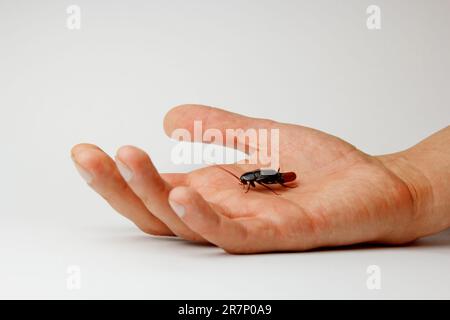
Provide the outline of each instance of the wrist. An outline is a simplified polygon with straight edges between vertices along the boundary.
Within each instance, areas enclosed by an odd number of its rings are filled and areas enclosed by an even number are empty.
[[[404,199],[405,201],[409,201],[411,204],[411,230],[410,232],[414,234],[415,239],[434,232],[433,230],[438,228],[433,226],[435,218],[433,186],[431,182],[423,172],[417,167],[409,156],[407,151],[393,154],[385,155],[378,157],[387,169],[400,179],[405,185],[409,192],[409,199]]]
[[[409,191],[412,204],[414,227],[419,237],[438,232],[450,227],[450,150],[447,150],[450,145],[449,136],[449,127],[435,134],[411,148],[401,152],[377,157],[388,169],[404,182]]]

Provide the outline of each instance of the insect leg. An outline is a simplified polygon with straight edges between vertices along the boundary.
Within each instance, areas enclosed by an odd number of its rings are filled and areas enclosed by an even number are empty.
[[[273,189],[261,182],[259,182],[257,181],[258,184],[264,187],[272,192],[277,195],[279,195],[278,193],[273,190]]]

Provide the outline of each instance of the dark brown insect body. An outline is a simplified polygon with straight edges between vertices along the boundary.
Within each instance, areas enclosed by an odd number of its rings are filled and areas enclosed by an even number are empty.
[[[278,194],[267,185],[272,184],[278,184],[282,186],[291,188],[292,186],[285,185],[285,183],[293,182],[296,178],[296,174],[293,172],[280,172],[280,169],[276,170],[270,169],[258,169],[253,171],[247,172],[243,174],[239,177],[234,174],[226,169],[218,166],[238,179],[243,186],[248,186],[246,192],[248,192],[251,187],[256,187],[256,183],[270,190],[276,194]]]

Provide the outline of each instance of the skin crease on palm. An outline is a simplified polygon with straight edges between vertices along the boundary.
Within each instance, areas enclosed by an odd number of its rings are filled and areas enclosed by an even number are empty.
[[[285,251],[302,251],[316,248],[368,243],[405,244],[423,236],[441,231],[450,226],[450,184],[450,162],[449,158],[450,134],[449,126],[410,149],[394,154],[379,156],[371,156],[360,151],[350,144],[334,136],[306,127],[247,117],[216,108],[197,105],[184,105],[173,108],[165,117],[164,128],[169,136],[177,127],[193,131],[194,120],[201,120],[204,128],[216,128],[224,132],[225,129],[276,128],[280,130],[280,166],[282,171],[293,171],[298,175],[293,188],[274,187],[279,196],[261,187],[245,192],[236,179],[216,166],[210,166],[187,173],[173,173],[159,174],[144,151],[132,146],[119,148],[115,161],[94,144],[78,144],[72,150],[72,157],[78,169],[88,173],[90,186],[109,202],[113,208],[131,220],[144,232],[154,235],[175,235],[190,241],[212,243],[231,253],[251,253]],[[247,164],[234,164],[223,166],[239,176],[260,166]],[[118,170],[118,166],[126,166],[128,173],[126,181]],[[246,150],[253,151],[251,146],[246,146]],[[175,211],[185,213],[178,216]]]

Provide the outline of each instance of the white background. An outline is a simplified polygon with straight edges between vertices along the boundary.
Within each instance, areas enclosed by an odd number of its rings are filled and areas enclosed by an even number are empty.
[[[223,107],[236,112],[310,126],[339,136],[371,154],[389,153],[409,147],[433,132],[448,125],[450,118],[450,1],[258,1],[254,0],[126,1],[34,1],[0,0],[0,162],[2,170],[0,184],[0,298],[450,298],[450,231],[422,240],[408,247],[358,247],[302,253],[231,256],[214,247],[197,246],[175,239],[156,239],[143,234],[115,212],[98,196],[84,184],[74,169],[69,154],[71,146],[79,142],[94,142],[112,155],[122,144],[134,144],[147,150],[161,171],[187,171],[190,166],[176,166],[170,162],[170,151],[174,144],[162,132],[162,118],[169,108],[180,103],[200,103]],[[382,17],[382,30],[368,30],[366,8],[371,4],[380,5]],[[72,4],[80,6],[82,12],[81,31],[68,30],[66,8]],[[366,268],[373,263],[381,268],[382,290],[368,290]],[[67,269],[71,264],[81,267],[81,290],[69,291],[66,287]]]

